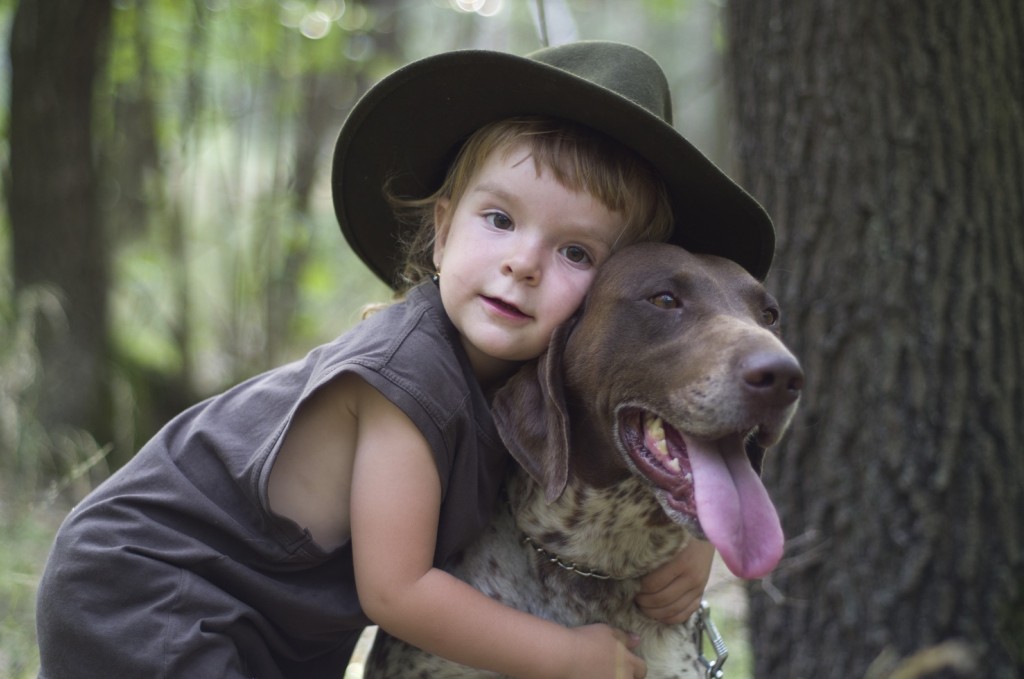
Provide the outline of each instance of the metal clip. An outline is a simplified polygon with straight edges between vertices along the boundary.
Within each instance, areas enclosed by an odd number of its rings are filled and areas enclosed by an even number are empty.
[[[707,601],[702,601],[696,617],[695,640],[698,651],[698,661],[704,670],[704,679],[724,679],[724,674],[722,668],[728,657],[728,650],[725,643],[710,616],[710,607]],[[709,660],[704,654],[705,639],[709,642],[715,654],[714,660]]]

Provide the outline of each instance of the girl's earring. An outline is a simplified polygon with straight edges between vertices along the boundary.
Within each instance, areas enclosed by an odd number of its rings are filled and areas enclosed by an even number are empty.
[[[431,276],[431,280],[435,285],[439,283],[440,276],[441,272],[438,268]]]

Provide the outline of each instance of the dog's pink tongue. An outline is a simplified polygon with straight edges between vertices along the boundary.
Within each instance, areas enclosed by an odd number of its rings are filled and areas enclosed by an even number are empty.
[[[697,512],[700,523],[710,542],[714,544],[728,568],[738,577],[748,579],[763,577],[776,566],[783,553],[783,534],[777,513],[762,483],[750,464],[741,439],[733,437],[717,442],[700,441],[685,437],[693,472]]]

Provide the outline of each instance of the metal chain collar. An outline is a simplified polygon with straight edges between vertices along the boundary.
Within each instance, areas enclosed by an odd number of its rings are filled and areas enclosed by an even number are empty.
[[[559,557],[546,549],[528,535],[523,535],[522,542],[530,547],[549,562],[565,570],[570,571],[580,576],[603,580],[611,579],[611,576],[600,571],[580,566],[573,562],[568,562],[563,560]]]

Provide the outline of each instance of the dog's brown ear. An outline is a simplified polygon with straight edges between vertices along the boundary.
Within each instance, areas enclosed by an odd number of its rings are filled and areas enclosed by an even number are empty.
[[[568,321],[556,330],[546,352],[536,360],[525,365],[495,394],[492,405],[492,413],[497,430],[512,456],[544,490],[546,500],[551,503],[562,494],[567,483],[569,460],[569,426],[562,377],[562,358],[566,339],[574,322]]]

